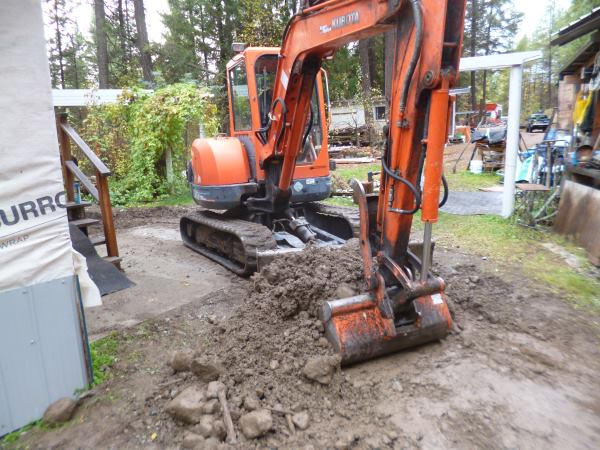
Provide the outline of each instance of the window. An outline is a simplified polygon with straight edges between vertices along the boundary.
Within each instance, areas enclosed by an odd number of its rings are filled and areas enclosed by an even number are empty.
[[[375,120],[385,120],[386,116],[386,110],[385,106],[375,106]]]
[[[305,137],[312,117],[312,126],[306,139],[304,147],[299,154],[296,160],[298,164],[310,164],[316,160],[321,151],[323,138],[322,131],[319,99],[318,94],[317,85],[315,82],[311,104],[311,110],[309,114],[307,123],[305,127]]]
[[[278,57],[277,55],[263,55],[257,59],[255,67],[255,73],[257,89],[257,95],[259,106],[260,120],[261,128],[267,127],[269,120],[269,113],[271,108],[275,77],[277,69]]]
[[[247,76],[244,63],[242,62],[229,71],[233,110],[234,126],[235,131],[244,131],[251,130],[252,127],[251,114]]]
[[[278,61],[278,55],[263,55],[257,59],[255,70],[261,127],[267,127],[273,99],[273,93]],[[297,156],[297,164],[309,164],[315,161],[320,153],[323,141],[321,112],[318,97],[317,85],[315,83],[311,104],[311,109],[305,129],[306,134],[312,116],[312,127],[306,139],[304,147]]]

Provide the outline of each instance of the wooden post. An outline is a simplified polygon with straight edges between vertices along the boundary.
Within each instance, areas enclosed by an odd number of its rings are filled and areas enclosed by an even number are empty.
[[[63,172],[63,177],[65,185],[65,189],[68,202],[74,202],[74,191],[73,187],[74,177],[72,173],[66,168],[66,162],[72,160],[69,137],[62,127],[62,124],[68,124],[68,113],[59,113],[57,117],[57,131],[59,140],[61,155],[61,164]]]
[[[104,233],[106,241],[107,253],[109,257],[118,257],[119,255],[116,236],[109,190],[108,181],[107,177],[103,175],[98,171],[96,173],[96,182],[99,194],[99,203],[101,211]]]

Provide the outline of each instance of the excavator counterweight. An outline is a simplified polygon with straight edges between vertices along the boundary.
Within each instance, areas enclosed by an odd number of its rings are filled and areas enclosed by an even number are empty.
[[[187,173],[194,200],[205,210],[181,218],[181,232],[184,244],[244,277],[268,263],[277,264],[278,253],[300,251],[307,245],[341,245],[353,237],[359,238],[367,294],[324,302],[320,315],[329,340],[347,365],[391,352],[443,338],[453,324],[445,298],[443,281],[431,274],[433,224],[437,222],[439,207],[447,200],[448,190],[443,174],[443,150],[446,142],[451,101],[448,90],[457,83],[464,22],[465,0],[304,0],[299,12],[289,20],[280,48],[245,48],[227,64],[230,128],[229,137],[195,140]],[[352,183],[359,209],[331,207],[320,202],[330,196],[331,183],[327,136],[328,96],[322,62],[335,56],[336,51],[349,43],[393,31],[396,37],[388,121],[381,164],[380,193],[366,194],[360,182]],[[419,210],[424,224],[423,242],[419,249],[409,245],[413,218]]]

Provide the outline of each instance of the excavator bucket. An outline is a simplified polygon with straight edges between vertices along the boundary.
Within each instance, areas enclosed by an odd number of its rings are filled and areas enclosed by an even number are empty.
[[[406,272],[390,258],[380,254],[376,260],[398,279],[400,284],[386,288],[384,279],[373,266],[373,254],[369,241],[369,225],[367,199],[363,185],[354,179],[351,183],[359,206],[360,224],[360,242],[364,274],[369,290],[368,294],[328,301],[324,303],[320,312],[320,318],[324,325],[327,339],[341,356],[343,365],[348,365],[444,338],[452,326],[452,321],[445,297],[443,280],[430,274],[427,268],[433,253],[433,246],[430,239],[420,244],[408,246],[407,257],[413,267],[422,272],[422,279],[418,280],[408,276]]]
[[[391,314],[386,314],[372,296],[368,294],[325,302],[321,311],[321,319],[324,324],[327,338],[342,358],[342,365],[348,365],[444,338],[452,326],[452,321],[443,292],[419,297],[410,302],[404,311]]]

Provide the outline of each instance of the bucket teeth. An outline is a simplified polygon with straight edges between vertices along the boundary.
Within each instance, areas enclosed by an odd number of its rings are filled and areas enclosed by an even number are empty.
[[[326,302],[323,306],[321,315],[325,328],[327,338],[342,357],[342,364],[347,365],[370,359],[379,356],[444,338],[451,327],[452,321],[443,292],[419,297],[412,301],[403,317],[384,318],[376,302],[369,294]]]

